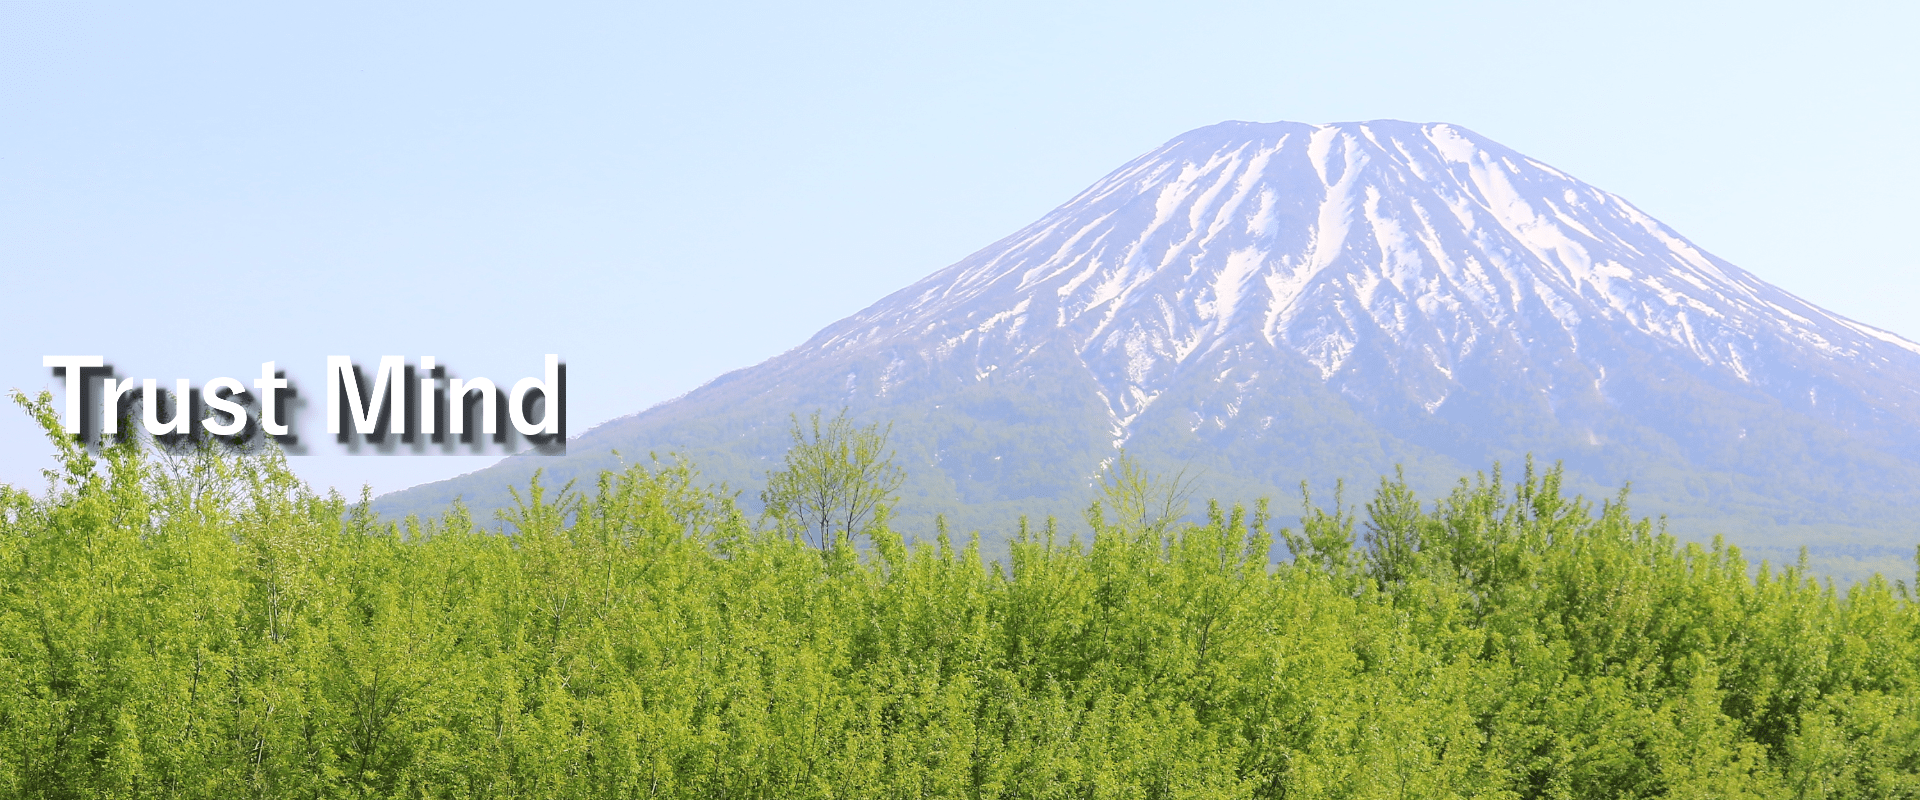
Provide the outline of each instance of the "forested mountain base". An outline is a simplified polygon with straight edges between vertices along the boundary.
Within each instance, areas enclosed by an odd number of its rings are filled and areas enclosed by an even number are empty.
[[[1560,496],[1557,473],[1469,481],[1431,505],[1390,481],[1361,509],[1308,510],[1301,531],[1268,532],[1264,510],[1214,509],[1207,525],[1173,525],[1128,508],[1093,509],[1091,542],[1022,529],[1005,564],[982,563],[974,546],[909,545],[879,517],[859,543],[818,548],[749,519],[682,465],[636,465],[579,494],[531,488],[498,535],[455,508],[434,522],[382,525],[362,507],[307,492],[275,454],[165,457],[125,444],[91,457],[52,427],[63,462],[46,497],[0,488],[0,794],[9,797],[1644,797],[1920,797],[1920,614],[1906,585],[1872,579],[1839,596],[1793,568],[1752,570],[1732,548],[1680,547],[1615,501],[1596,508]],[[1272,535],[1294,550],[1291,563],[1269,563]]]

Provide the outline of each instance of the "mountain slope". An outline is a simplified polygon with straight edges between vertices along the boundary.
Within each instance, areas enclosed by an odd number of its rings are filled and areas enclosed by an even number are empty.
[[[512,459],[491,470],[381,498],[383,510],[420,509],[458,494],[485,507],[538,466],[583,473],[614,463],[609,451],[682,450],[714,477],[752,486],[783,447],[787,413],[847,405],[866,418],[893,420],[895,444],[913,475],[907,511],[950,511],[969,524],[998,527],[1016,512],[1064,513],[1082,503],[1089,479],[1119,445],[1164,467],[1202,471],[1207,489],[1232,497],[1288,494],[1300,480],[1370,479],[1398,463],[1428,489],[1497,460],[1564,460],[1580,485],[1596,490],[1633,481],[1639,508],[1673,513],[1680,532],[1705,536],[1717,525],[1752,543],[1809,542],[1880,558],[1912,543],[1901,514],[1919,502],[1920,345],[1815,307],[1704,251],[1626,201],[1454,125],[1378,121],[1330,125],[1225,123],[1189,132],[1125,165],[1030,226],[830,327],[792,351],[579,437],[566,460]]]

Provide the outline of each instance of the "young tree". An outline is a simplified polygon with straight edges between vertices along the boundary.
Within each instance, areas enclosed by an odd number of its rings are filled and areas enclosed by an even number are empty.
[[[823,426],[821,411],[815,410],[804,427],[797,416],[792,417],[790,433],[792,445],[784,458],[783,468],[769,475],[767,486],[761,495],[767,517],[795,535],[806,538],[824,552],[840,541],[858,535],[895,504],[905,473],[892,464],[892,453],[885,449],[891,425],[856,426],[844,408]]]
[[[1364,561],[1367,570],[1383,588],[1391,588],[1408,580],[1418,571],[1426,528],[1437,524],[1424,514],[1420,501],[1406,482],[1403,467],[1397,467],[1392,481],[1383,476],[1374,499],[1364,506],[1369,518],[1365,522],[1365,546]]]
[[[1189,477],[1184,467],[1169,477],[1152,474],[1124,451],[1103,467],[1100,478],[1099,497],[1103,510],[1114,514],[1114,523],[1126,529],[1163,535],[1186,513],[1198,477]]]

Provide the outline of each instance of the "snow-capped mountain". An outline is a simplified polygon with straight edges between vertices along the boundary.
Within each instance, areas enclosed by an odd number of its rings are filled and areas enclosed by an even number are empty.
[[[1818,413],[1822,381],[1861,369],[1898,375],[1872,395],[1875,404],[1910,405],[1920,387],[1920,345],[1815,307],[1706,252],[1622,199],[1456,126],[1387,121],[1333,125],[1225,123],[1191,132],[1121,168],[1030,227],[832,327],[801,350],[819,358],[874,345],[907,345],[981,375],[1014,366],[1042,343],[1070,348],[1098,382],[1117,442],[1166,390],[1190,379],[1239,382],[1255,376],[1247,356],[1264,349],[1296,357],[1323,381],[1364,397],[1397,385],[1432,414],[1462,385],[1455,372],[1478,358],[1501,358],[1528,372],[1527,360],[1552,360],[1556,373],[1585,368],[1603,393],[1610,359],[1605,348],[1581,347],[1595,328],[1658,353],[1664,351]],[[1536,377],[1542,391],[1554,391],[1551,378]]]
[[[1820,309],[1712,255],[1626,201],[1455,125],[1380,121],[1326,125],[1228,122],[1189,132],[1121,167],[1030,226],[824,330],[800,347],[663,405],[591,431],[570,448],[583,468],[608,450],[680,449],[743,485],[780,449],[788,412],[847,405],[869,418],[893,420],[896,445],[921,478],[907,504],[956,502],[968,508],[1059,507],[1118,446],[1166,464],[1200,465],[1225,490],[1254,491],[1341,476],[1366,479],[1399,463],[1437,482],[1501,459],[1563,460],[1593,487],[1631,481],[1663,511],[1766,520],[1777,527],[1839,516],[1856,529],[1877,530],[1920,495],[1888,479],[1920,475],[1920,344]],[[409,490],[414,499],[484,491],[485,481],[525,470],[509,465],[461,484]]]

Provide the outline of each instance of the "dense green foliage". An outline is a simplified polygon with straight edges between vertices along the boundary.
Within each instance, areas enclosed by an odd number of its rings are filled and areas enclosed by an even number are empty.
[[[0,490],[0,795],[11,797],[1450,797],[1920,797],[1920,612],[1905,586],[1874,579],[1839,595],[1796,570],[1751,569],[1732,548],[1681,547],[1614,501],[1596,509],[1560,494],[1558,472],[1468,481],[1434,504],[1389,481],[1360,509],[1308,510],[1302,530],[1268,533],[1264,510],[1214,509],[1202,526],[1092,509],[1089,541],[1022,527],[1003,565],[947,540],[911,545],[880,516],[860,545],[819,549],[754,523],[684,466],[648,463],[605,475],[585,494],[531,487],[498,534],[456,508],[435,522],[395,525],[301,486],[275,454],[160,456],[124,444],[93,457],[58,435],[64,461],[46,495]],[[1274,534],[1296,553],[1286,564],[1268,558]]]

